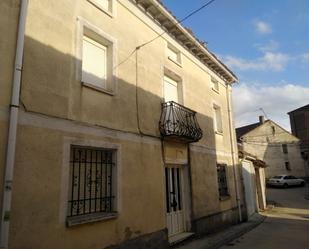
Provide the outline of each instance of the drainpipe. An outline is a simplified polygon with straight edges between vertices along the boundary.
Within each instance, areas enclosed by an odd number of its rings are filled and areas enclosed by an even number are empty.
[[[230,100],[231,92],[231,86],[228,84],[226,89],[227,99],[228,114],[229,122],[230,140],[232,157],[233,167],[234,180],[236,195],[236,200],[238,209],[239,217],[239,222],[242,222],[242,216],[240,198],[239,187],[238,183],[237,164],[235,161],[235,158],[234,153],[235,155],[234,146],[234,137],[232,117],[231,111],[232,113],[231,106],[231,98]]]
[[[3,196],[2,209],[2,216],[0,230],[1,235],[0,240],[0,249],[8,249],[9,231],[10,217],[11,207],[12,189],[13,173],[15,161],[15,157],[16,139],[18,119],[19,101],[20,96],[21,76],[24,44],[25,28],[27,12],[28,0],[21,0],[19,22],[18,29],[16,50],[15,59],[13,80],[12,85],[12,92],[10,108],[9,124],[8,137],[6,157],[5,172],[4,181]]]

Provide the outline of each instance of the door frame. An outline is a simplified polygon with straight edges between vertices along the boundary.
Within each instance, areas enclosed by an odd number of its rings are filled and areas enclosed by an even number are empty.
[[[164,175],[165,173],[165,168],[177,168],[181,169],[181,183],[182,187],[181,191],[182,195],[183,219],[184,229],[183,233],[191,231],[192,227],[191,220],[191,195],[190,186],[191,188],[190,182],[189,165],[187,164],[175,164],[167,163],[165,164],[164,165]],[[167,212],[166,208],[167,206],[166,199],[167,201],[166,194],[166,185],[165,174],[164,177],[164,185],[165,193],[164,204],[166,228],[168,229],[167,218]],[[178,235],[172,235],[170,236],[168,232],[168,238]]]

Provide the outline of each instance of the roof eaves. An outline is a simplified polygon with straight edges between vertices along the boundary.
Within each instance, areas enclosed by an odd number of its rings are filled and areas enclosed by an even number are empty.
[[[184,47],[198,59],[209,67],[213,71],[222,78],[228,83],[232,84],[238,82],[238,77],[222,62],[212,53],[206,48],[204,43],[199,40],[194,34],[181,25],[175,16],[164,6],[160,0],[130,0],[137,4],[141,4],[148,10],[152,9],[152,13],[150,12],[151,15],[154,15],[154,11],[153,7],[159,10],[159,14],[153,17],[155,21],[159,22],[164,30],[171,35]],[[171,30],[166,26],[162,26],[162,23],[168,24],[168,21],[172,22]],[[202,53],[206,56],[203,58],[197,55]],[[211,66],[211,63],[207,62],[208,60],[215,64]],[[161,16],[161,20],[158,20],[157,16]],[[167,20],[162,19],[164,16]],[[191,48],[188,44],[192,45]]]

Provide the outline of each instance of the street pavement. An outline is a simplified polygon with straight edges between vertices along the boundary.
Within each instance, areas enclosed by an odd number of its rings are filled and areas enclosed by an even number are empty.
[[[264,222],[254,229],[224,246],[220,247],[220,249],[287,249],[309,249],[309,187],[307,183],[307,186],[302,188],[295,188],[281,189],[267,188],[267,197],[270,202],[275,206],[262,214],[267,217]]]

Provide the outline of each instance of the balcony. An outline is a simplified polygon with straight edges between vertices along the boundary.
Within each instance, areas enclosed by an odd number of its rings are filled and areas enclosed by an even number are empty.
[[[196,112],[189,109],[173,101],[168,101],[170,102],[162,103],[162,110],[159,125],[160,132],[162,137],[166,140],[168,140],[189,143],[196,142],[202,138],[202,131],[199,126],[196,117]]]

